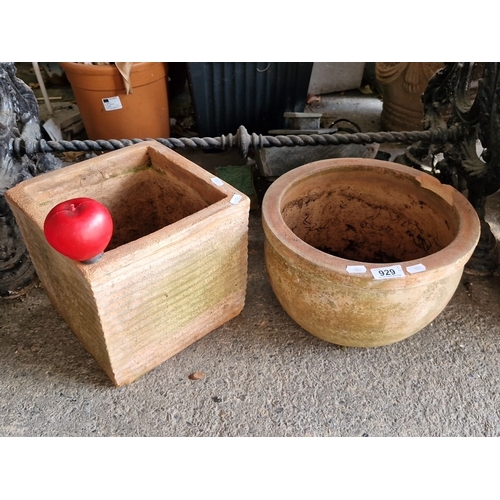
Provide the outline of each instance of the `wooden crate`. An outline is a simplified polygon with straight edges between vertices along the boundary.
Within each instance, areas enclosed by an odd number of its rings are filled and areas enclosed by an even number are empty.
[[[52,303],[85,347],[117,386],[130,383],[192,343],[239,314],[243,308],[246,293],[249,198],[207,171],[155,141],[146,141],[22,182],[4,194],[19,226],[38,275]],[[52,249],[44,237],[43,226],[46,215],[55,204],[74,197],[91,197],[107,206],[114,220],[114,235],[101,260],[93,264],[84,264],[67,258]]]

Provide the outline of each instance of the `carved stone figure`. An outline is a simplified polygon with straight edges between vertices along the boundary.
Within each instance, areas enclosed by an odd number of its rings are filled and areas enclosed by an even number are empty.
[[[383,108],[381,118],[382,129],[388,131],[410,131],[423,129],[423,106],[421,100],[421,96],[433,74],[444,65],[443,63],[429,62],[377,62],[375,68],[376,77],[383,90]]]
[[[22,181],[38,174],[61,166],[62,162],[50,154],[38,154],[36,150],[41,134],[38,105],[35,95],[28,85],[16,76],[16,68],[13,62],[0,62],[0,69],[0,297],[8,298],[20,296],[34,281],[36,276],[17,225],[4,196],[5,191]],[[19,138],[23,140],[26,152],[21,157],[13,154],[12,147],[13,141]]]

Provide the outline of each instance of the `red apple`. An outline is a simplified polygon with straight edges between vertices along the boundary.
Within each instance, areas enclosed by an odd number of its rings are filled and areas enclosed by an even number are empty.
[[[93,199],[81,197],[68,200],[58,204],[51,209],[44,222],[44,234],[49,244],[60,253],[72,259],[80,261],[87,261],[101,255],[111,240],[113,229],[113,223],[110,213],[104,205]]]

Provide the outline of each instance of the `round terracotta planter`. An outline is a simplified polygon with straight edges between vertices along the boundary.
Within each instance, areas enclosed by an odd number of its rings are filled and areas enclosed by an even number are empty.
[[[425,327],[444,309],[456,290],[466,263],[477,245],[480,234],[479,218],[467,199],[451,186],[444,185],[430,175],[398,164],[370,159],[349,158],[322,160],[299,167],[284,174],[270,186],[263,199],[262,214],[265,237],[265,261],[272,289],[282,306],[292,319],[311,334],[334,344],[356,347],[372,347],[390,344],[405,339]]]
[[[115,65],[91,65],[69,62],[61,62],[60,65],[64,70],[69,81],[80,112],[87,136],[91,140],[166,138],[170,137],[170,122],[167,83],[167,64],[160,62],[147,62],[133,63],[130,78],[132,92],[127,94],[122,76]]]

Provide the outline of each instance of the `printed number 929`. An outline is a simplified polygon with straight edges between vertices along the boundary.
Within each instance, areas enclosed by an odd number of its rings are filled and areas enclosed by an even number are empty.
[[[378,274],[382,277],[390,276],[394,276],[396,273],[397,272],[393,269],[380,269],[382,270],[378,270]]]

